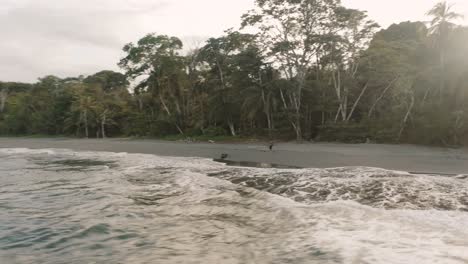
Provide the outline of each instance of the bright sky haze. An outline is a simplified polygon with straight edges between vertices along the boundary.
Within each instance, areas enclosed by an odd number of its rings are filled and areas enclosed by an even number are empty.
[[[124,44],[136,41],[147,33],[153,32],[180,37],[187,46],[200,46],[207,37],[221,35],[227,28],[238,28],[240,21],[240,16],[248,10],[254,7],[254,0],[82,0],[0,0],[0,81],[13,81],[34,82],[40,77],[50,74],[63,77],[91,74],[104,69],[118,70],[117,63],[122,56],[121,50]],[[438,0],[342,0],[345,6],[368,11],[369,16],[384,27],[396,22],[415,20],[427,21],[425,14]],[[455,4],[455,10],[468,18],[468,0],[457,0],[451,2]],[[459,23],[466,24],[466,20]]]

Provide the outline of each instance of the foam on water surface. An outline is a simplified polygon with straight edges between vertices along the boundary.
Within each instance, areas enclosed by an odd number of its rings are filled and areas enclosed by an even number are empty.
[[[177,158],[138,154],[91,152],[77,152],[65,150],[0,149],[0,259],[4,263],[107,263],[111,262],[128,263],[188,263],[468,263],[468,179],[461,177],[414,175],[409,173],[362,167],[323,169],[272,169],[231,167],[210,160],[198,158]]]

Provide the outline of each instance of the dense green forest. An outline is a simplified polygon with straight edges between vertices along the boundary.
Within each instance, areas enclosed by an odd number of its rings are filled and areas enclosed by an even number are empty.
[[[367,17],[365,12],[344,7],[339,0],[256,0],[256,8],[242,16],[242,28],[227,30],[223,36],[209,39],[200,47],[188,51],[177,37],[149,34],[136,42],[128,44],[123,48],[125,54],[118,64],[123,72],[102,71],[90,76],[63,79],[49,75],[32,84],[0,82],[0,135],[65,135],[83,137],[143,136],[160,137],[175,135],[182,137],[208,137],[225,136],[354,142],[399,142],[456,146],[468,143],[468,28],[456,24],[460,17],[449,3],[441,2],[426,14],[431,22],[405,22],[382,29]]]

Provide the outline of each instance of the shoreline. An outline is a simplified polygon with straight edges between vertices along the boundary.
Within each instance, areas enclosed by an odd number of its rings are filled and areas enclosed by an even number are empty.
[[[238,162],[263,163],[274,164],[284,166],[310,168],[326,168],[363,166],[418,173],[439,174],[468,174],[468,149],[455,149],[410,145],[358,144],[324,143],[277,143],[272,151],[268,150],[267,144],[260,142],[230,143],[196,143],[176,142],[159,140],[119,138],[111,139],[84,139],[62,138],[10,138],[0,137],[0,148],[63,149],[69,149],[77,151],[95,151],[136,153],[180,157],[197,157],[213,159],[219,159],[222,153],[228,154],[227,161]]]

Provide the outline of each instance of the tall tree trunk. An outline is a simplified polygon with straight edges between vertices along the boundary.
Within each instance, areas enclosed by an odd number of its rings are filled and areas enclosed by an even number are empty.
[[[291,122],[291,124],[293,127],[296,134],[296,141],[298,142],[302,142],[302,134],[301,127],[297,126],[295,122]]]
[[[165,101],[162,96],[161,93],[159,96],[161,104],[168,115],[170,117],[172,117],[172,114],[165,102]]]
[[[425,92],[421,103],[421,106],[424,106],[431,90],[431,86],[428,86],[428,87]]]
[[[175,124],[175,125],[180,134],[180,135],[184,135],[184,133],[180,126],[176,123]]]
[[[172,118],[172,114],[168,107],[167,106],[161,94],[159,95],[160,101],[164,109],[168,115],[168,116]],[[177,121],[174,121],[174,124],[181,135],[184,135],[184,133],[180,126],[179,125]]]
[[[399,133],[397,141],[399,142],[400,141],[404,131],[406,127],[407,122],[410,116],[415,103],[415,99],[413,93],[411,96],[411,101],[407,111],[403,120],[402,123]]]
[[[2,89],[0,92],[0,113],[2,113],[4,111],[6,103],[8,96],[8,90],[6,89]]]
[[[201,114],[201,129],[204,134],[204,132],[206,121],[205,114],[204,101],[201,95],[199,97],[200,110]]]
[[[348,97],[349,93],[348,89],[350,89],[346,86],[344,87],[343,98],[343,107],[341,108],[342,110],[342,121],[345,122],[346,122],[348,115]]]
[[[83,116],[85,125],[85,137],[88,138],[89,138],[89,132],[88,121],[87,110],[88,109],[84,110]]]
[[[273,125],[272,122],[270,104],[270,96],[266,97],[265,92],[262,88],[262,93],[263,109],[265,115],[267,120],[268,132],[269,138],[273,137],[272,136]]]
[[[232,136],[236,136],[236,133],[234,125],[232,121],[228,121],[228,125]]]
[[[445,89],[445,53],[443,48],[441,48],[440,53],[440,71],[441,71],[440,75],[439,94],[439,103],[443,102],[442,101],[442,96]]]
[[[359,96],[356,100],[347,118],[346,117],[346,122],[349,122],[354,112],[362,97],[368,88],[369,80],[365,85],[361,91],[360,95]]]
[[[79,137],[80,136],[80,132],[81,126],[83,119],[83,114],[84,113],[80,112],[80,115],[78,123],[76,125],[76,129],[75,133],[76,137]]]
[[[292,126],[296,134],[296,137],[297,139],[303,136],[300,130],[300,126],[297,123],[297,114],[295,119],[292,115],[286,101],[283,90],[281,88],[280,90],[280,96],[283,103],[284,108],[287,113],[287,115],[288,119]],[[299,120],[300,122],[300,117]]]
[[[303,136],[301,120],[302,97],[302,91],[305,85],[305,80],[306,76],[305,69],[299,71],[298,75],[299,83],[297,89],[297,93],[293,93],[293,104],[295,112],[294,119],[295,119],[295,123],[294,127],[296,134],[296,141],[298,142],[302,142],[303,140]]]
[[[141,111],[143,111],[143,102],[140,94],[138,94],[136,98],[138,103],[139,109]]]
[[[338,121],[339,116],[341,116],[341,121],[345,122],[347,118],[347,100],[348,102],[347,95],[347,90],[346,86],[343,90],[341,76],[341,72],[339,69],[332,73],[333,84],[335,89],[335,91],[339,104],[338,111],[336,116],[335,119],[335,123],[339,122]]]
[[[266,115],[267,119],[268,130],[269,138],[273,137],[272,136],[273,126],[271,118],[271,116],[268,112]]]
[[[296,111],[295,120],[295,126],[294,126],[296,134],[296,139],[298,142],[302,142],[303,140],[302,130],[301,125],[301,117],[300,110],[298,110]]]
[[[336,114],[335,116],[334,123],[336,124],[338,121],[340,115],[342,111],[341,112],[342,105],[340,104]]]
[[[371,118],[378,104],[384,97],[387,92],[399,78],[398,76],[397,78],[393,79],[382,92],[378,98],[375,101],[371,107],[368,113],[368,118]]]
[[[106,112],[104,112],[101,120],[101,131],[102,137],[104,140],[107,136],[106,135],[106,129],[105,131],[106,123]]]

